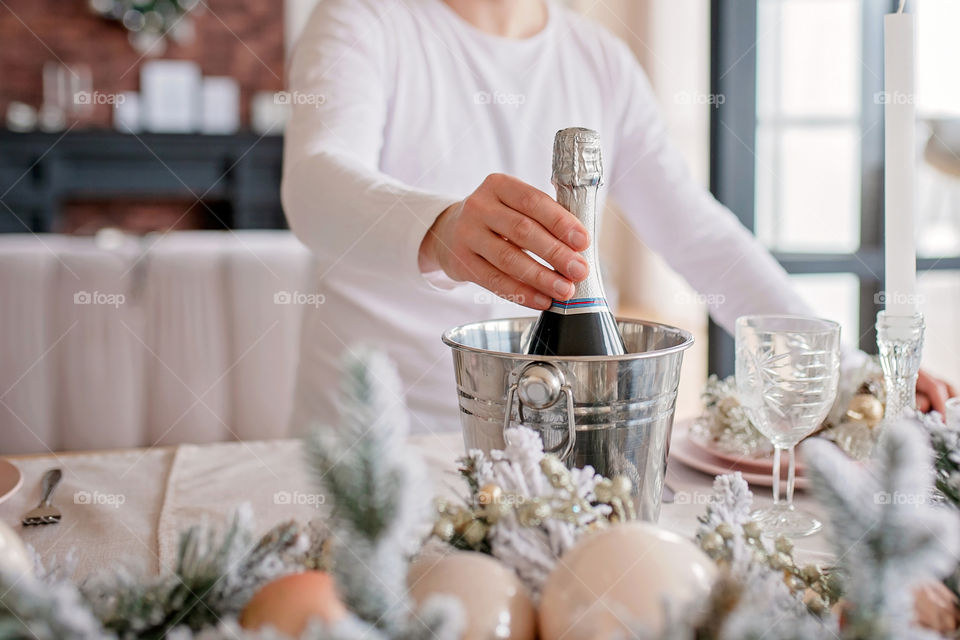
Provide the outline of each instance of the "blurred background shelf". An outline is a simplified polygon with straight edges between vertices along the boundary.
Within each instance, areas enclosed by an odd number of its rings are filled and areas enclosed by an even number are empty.
[[[162,228],[196,228],[267,229],[286,228],[279,197],[281,172],[282,138],[245,133],[229,135],[175,134],[128,134],[107,130],[69,131],[57,134],[0,132],[0,184],[8,185],[0,200],[0,232],[51,232],[84,233],[84,226],[94,231],[105,223],[145,231]]]

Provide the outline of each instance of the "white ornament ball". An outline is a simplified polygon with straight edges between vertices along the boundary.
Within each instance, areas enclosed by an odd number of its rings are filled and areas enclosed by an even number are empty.
[[[414,561],[408,573],[408,584],[412,598],[419,609],[432,595],[445,594],[459,598],[464,610],[466,627],[462,636],[462,640],[485,640],[499,638],[508,638],[516,640],[533,640],[536,636],[536,612],[527,590],[512,570],[485,554],[465,551],[442,556],[427,556]]]
[[[32,573],[33,563],[31,555],[22,541],[12,528],[0,521],[0,568],[18,574]]]
[[[544,640],[572,640],[609,638],[626,635],[630,627],[642,626],[653,632],[661,632],[664,625],[665,603],[669,603],[673,611],[687,612],[705,603],[717,573],[716,565],[691,541],[648,523],[631,522],[617,525],[587,536],[564,554],[549,576],[542,591],[539,615],[540,637]]]

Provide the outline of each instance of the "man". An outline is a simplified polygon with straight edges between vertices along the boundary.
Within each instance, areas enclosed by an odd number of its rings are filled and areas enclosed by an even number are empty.
[[[458,429],[456,393],[450,355],[439,341],[443,331],[459,324],[547,309],[551,298],[569,299],[575,282],[586,278],[586,264],[578,254],[591,241],[583,227],[548,195],[553,133],[577,125],[601,132],[606,181],[598,206],[609,193],[622,207],[639,237],[700,291],[726,301],[710,312],[729,331],[738,316],[749,313],[812,314],[793,290],[785,272],[728,211],[692,180],[679,153],[671,146],[647,78],[626,45],[600,27],[555,4],[541,0],[322,0],[307,25],[293,55],[289,80],[293,113],[286,135],[282,200],[292,229],[318,255],[317,289],[326,296],[325,306],[305,316],[294,426],[313,419],[334,420],[338,379],[337,364],[344,349],[361,341],[385,349],[398,364],[415,431]],[[922,390],[940,407],[948,388],[924,375]],[[540,265],[522,250],[539,255],[557,270]],[[499,302],[488,291],[529,308]]]

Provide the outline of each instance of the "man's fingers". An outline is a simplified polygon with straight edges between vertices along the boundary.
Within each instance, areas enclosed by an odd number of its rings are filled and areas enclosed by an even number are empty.
[[[500,175],[488,177],[501,203],[532,218],[555,237],[578,252],[588,248],[590,240],[586,229],[573,215],[545,193],[513,177]]]
[[[930,397],[932,408],[944,416],[946,412],[946,401],[949,397],[948,392],[947,385],[940,381],[934,379],[934,391],[928,394]]]
[[[931,408],[931,403],[930,399],[926,393],[920,392],[917,395],[917,407],[920,412],[925,413],[929,412]]]
[[[542,265],[525,253],[517,246],[503,239],[491,231],[478,248],[478,253],[496,268],[515,279],[532,287],[550,298],[567,299],[574,294],[574,284],[556,272]]]
[[[495,267],[480,255],[475,254],[466,260],[467,266],[476,277],[474,281],[502,298],[530,308],[542,311],[548,309],[552,303],[552,299],[530,286],[519,281]]]
[[[545,260],[568,279],[574,282],[585,280],[589,272],[586,260],[578,253],[555,237],[535,220],[503,205],[502,211],[489,219],[491,229],[498,235],[506,238],[513,244],[522,249],[528,250]]]

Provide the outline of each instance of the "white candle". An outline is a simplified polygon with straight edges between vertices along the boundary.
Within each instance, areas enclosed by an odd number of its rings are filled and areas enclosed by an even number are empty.
[[[911,315],[917,312],[916,301],[916,254],[914,230],[916,169],[915,158],[914,20],[911,14],[897,13],[886,15],[884,19],[885,67],[885,279],[886,311],[892,315]]]

